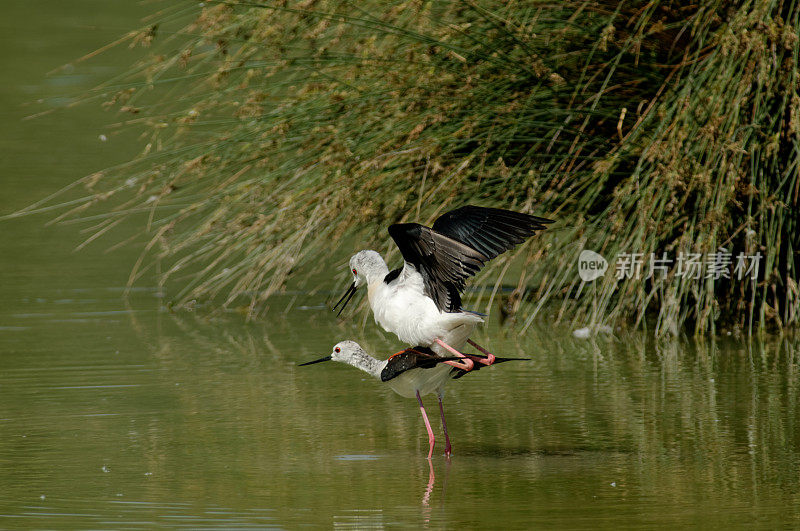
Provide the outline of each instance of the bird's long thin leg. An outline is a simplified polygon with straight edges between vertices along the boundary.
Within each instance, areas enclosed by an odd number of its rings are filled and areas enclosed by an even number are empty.
[[[422,416],[424,420],[428,434],[429,440],[429,453],[427,458],[431,459],[434,447],[435,441],[434,435],[424,407],[418,389],[416,395],[418,401]]]
[[[463,360],[453,361],[445,361],[444,363],[448,364],[454,367],[462,369],[468,372],[472,370],[474,366],[473,361],[457,350],[444,342],[437,338],[433,341],[438,344],[458,357],[463,358]]]
[[[485,365],[490,365],[494,363],[496,358],[493,354],[486,350],[476,343],[470,339],[466,339],[468,343],[477,349],[487,357],[484,359],[480,359],[479,362]]]
[[[446,441],[445,451],[445,455],[449,458],[451,454],[451,445],[446,424],[443,406],[442,394],[438,395],[439,406],[442,424],[443,429]]]

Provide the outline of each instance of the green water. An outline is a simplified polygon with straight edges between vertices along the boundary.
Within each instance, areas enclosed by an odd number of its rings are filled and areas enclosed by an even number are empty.
[[[417,406],[349,367],[330,363],[298,368],[295,364],[328,354],[334,342],[351,337],[382,357],[401,347],[362,316],[340,325],[325,305],[327,295],[286,294],[263,319],[246,324],[238,314],[168,313],[152,279],[145,278],[126,300],[123,291],[136,250],[106,252],[112,240],[71,252],[85,237],[81,225],[45,226],[49,215],[0,222],[0,528],[271,527],[595,528],[600,527],[800,527],[800,448],[797,344],[789,341],[655,344],[639,334],[619,334],[588,341],[573,338],[567,329],[542,324],[522,337],[507,335],[493,323],[477,339],[499,353],[532,357],[531,362],[507,363],[450,384],[446,403],[455,456],[447,462],[440,442],[432,462],[426,461],[427,439]],[[117,73],[136,53],[124,49],[46,77],[47,72],[107,42],[129,29],[148,7],[122,2],[5,1],[0,36],[4,82],[0,86],[0,215],[14,211],[88,173],[125,160],[135,152],[138,144],[105,128],[115,117],[91,105],[23,121],[32,111],[64,106],[71,96]],[[435,431],[440,434],[435,399],[427,397]]]

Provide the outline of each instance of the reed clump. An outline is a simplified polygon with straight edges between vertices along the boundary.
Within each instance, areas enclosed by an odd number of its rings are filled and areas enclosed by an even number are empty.
[[[430,221],[449,208],[469,203],[526,211],[556,219],[557,224],[516,253],[526,267],[509,267],[511,257],[499,259],[477,284],[495,279],[480,304],[496,304],[500,284],[513,288],[504,310],[522,330],[539,314],[593,326],[627,323],[654,327],[656,334],[737,332],[798,324],[798,136],[800,132],[800,96],[798,92],[798,3],[791,1],[703,1],[689,5],[677,1],[507,2],[497,0],[361,2],[322,0],[268,2],[235,1],[174,4],[130,41],[153,47],[152,57],[99,90],[108,106],[146,128],[143,154],[129,164],[83,179],[87,194],[64,216],[82,216],[89,207],[104,211],[95,230],[100,235],[130,216],[145,212],[146,250],[131,276],[132,282],[151,264],[159,264],[161,282],[175,282],[175,304],[205,298],[255,311],[297,271],[314,272],[310,264],[331,269],[331,243],[350,236],[388,251],[385,224],[408,220]],[[595,250],[610,260],[609,272],[591,284],[580,281],[576,259],[583,248]],[[736,256],[761,254],[758,272],[737,279]],[[702,256],[702,274],[682,275],[676,257]],[[623,267],[627,254],[641,254],[641,275]],[[671,260],[670,265],[649,276],[650,256]],[[713,274],[708,258],[728,266],[728,276]]]

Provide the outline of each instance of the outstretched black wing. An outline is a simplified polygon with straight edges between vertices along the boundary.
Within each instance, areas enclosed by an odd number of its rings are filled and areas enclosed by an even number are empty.
[[[544,230],[551,220],[522,213],[493,208],[479,207],[468,205],[444,214],[434,222],[432,229],[440,234],[445,235],[469,246],[484,255],[488,259],[492,259],[528,239],[538,230]]]
[[[440,311],[456,312],[461,310],[460,294],[464,291],[466,279],[478,272],[487,261],[512,248],[534,234],[536,230],[542,230],[550,220],[525,214],[492,208],[465,206],[444,214],[436,220],[431,228],[416,223],[396,224],[389,227],[389,233],[397,244],[406,263],[411,265],[422,275],[427,295],[433,299]]]
[[[455,357],[441,357],[437,355],[431,350],[425,347],[415,347],[406,349],[393,355],[387,360],[387,364],[381,372],[381,380],[385,382],[390,380],[409,370],[419,368],[426,369],[435,367],[438,363],[460,359]]]
[[[465,286],[465,280],[479,271],[488,258],[472,248],[445,235],[440,234],[428,227],[414,223],[390,225],[388,231],[397,244],[406,263],[411,265],[422,275],[426,294],[433,299],[440,311],[459,311],[461,307],[460,294]]]

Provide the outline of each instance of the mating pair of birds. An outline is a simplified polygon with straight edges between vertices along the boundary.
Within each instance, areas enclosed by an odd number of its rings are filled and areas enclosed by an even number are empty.
[[[370,304],[376,322],[389,332],[396,334],[405,344],[417,346],[403,350],[382,361],[369,356],[355,341],[343,341],[335,345],[330,355],[300,365],[307,365],[331,360],[350,364],[389,384],[394,391],[405,397],[416,397],[428,432],[430,460],[433,453],[435,438],[421,397],[436,391],[446,441],[445,455],[449,456],[452,449],[445,421],[442,399],[444,383],[486,366],[513,359],[497,357],[468,338],[476,326],[484,321],[482,315],[462,308],[461,297],[467,279],[478,272],[488,261],[523,242],[552,220],[502,209],[465,206],[442,215],[429,227],[414,223],[395,224],[387,228],[404,258],[403,267],[390,271],[380,254],[372,250],[363,250],[354,255],[349,262],[354,281],[333,309],[342,304],[339,315],[360,286],[366,285]],[[461,352],[467,343],[483,354],[470,354]]]

